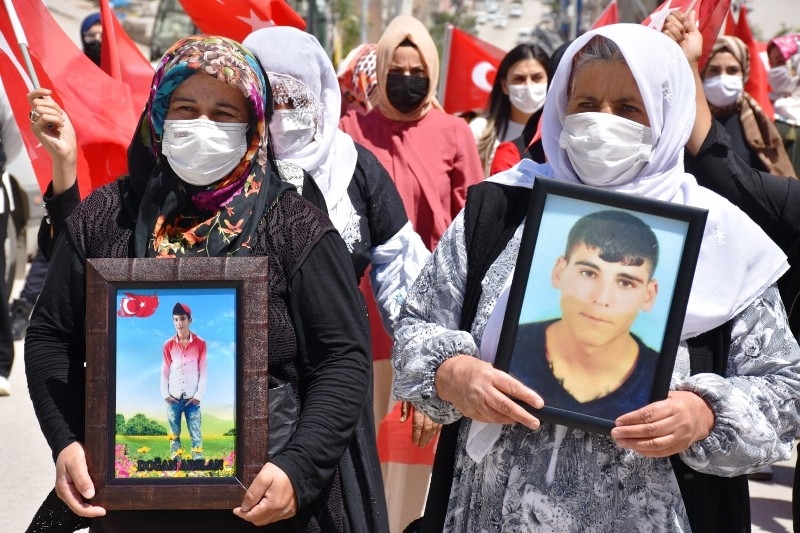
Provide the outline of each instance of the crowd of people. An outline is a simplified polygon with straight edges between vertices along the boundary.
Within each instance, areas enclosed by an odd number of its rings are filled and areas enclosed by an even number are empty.
[[[130,142],[127,174],[80,199],[77,183],[77,138],[68,116],[45,87],[29,93],[31,128],[52,159],[52,183],[39,244],[48,271],[25,332],[25,372],[34,409],[56,465],[55,488],[32,519],[29,531],[241,531],[369,532],[600,531],[749,531],[747,475],[791,457],[800,423],[799,266],[794,196],[800,194],[797,164],[783,127],[799,127],[800,36],[774,39],[768,46],[777,120],[767,116],[744,88],[751,58],[738,38],[719,38],[701,71],[702,40],[695,13],[672,13],[660,32],[639,24],[615,24],[589,31],[548,54],[536,45],[518,45],[501,61],[485,111],[470,122],[446,113],[436,99],[440,59],[430,32],[415,17],[396,16],[375,44],[361,44],[338,74],[317,38],[291,27],[264,27],[239,42],[220,36],[187,36],[170,47],[156,67],[148,100]],[[231,510],[181,506],[136,510],[99,506],[86,446],[87,260],[99,258],[173,258],[267,256],[270,280],[262,304],[268,309],[268,391],[253,402],[283,395],[295,408],[270,410],[267,431],[290,426]],[[533,190],[542,178],[704,210],[706,219],[666,396],[652,399],[646,389],[663,354],[630,329],[638,313],[651,311],[657,297],[660,242],[649,226],[623,210],[596,209],[576,222],[546,277],[559,292],[561,316],[519,325],[517,362],[505,371],[496,366]],[[200,412],[210,380],[204,365],[220,349],[189,331],[193,310],[178,302],[172,310],[176,333],[164,345],[160,395],[170,427],[172,459],[179,455],[181,412],[187,416],[193,459],[211,459]],[[377,424],[392,410],[374,392],[387,385],[401,409],[407,444],[435,450],[435,460],[417,476],[388,469],[379,454]],[[539,414],[551,405],[611,417],[607,433],[555,422]],[[88,18],[82,30],[87,55],[103,31]],[[375,372],[372,360],[391,345],[391,376]],[[374,299],[377,317],[366,315],[366,299]],[[503,152],[502,170],[492,163]]]

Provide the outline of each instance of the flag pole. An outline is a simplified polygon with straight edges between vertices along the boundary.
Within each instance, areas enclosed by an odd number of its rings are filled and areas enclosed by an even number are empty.
[[[27,39],[14,7],[13,3],[9,0],[4,0],[4,5],[9,16],[15,37],[20,47],[21,52],[26,68],[34,89],[40,88],[40,84],[31,60],[27,43]]]
[[[116,80],[122,80],[121,68],[118,51],[116,44],[115,28],[113,18],[115,17],[108,0],[100,0],[99,4],[101,15],[101,25],[103,33],[101,57],[101,69],[104,65],[110,70],[106,73]]]
[[[443,60],[441,64],[440,71],[437,99],[444,110],[445,106],[444,98],[446,94],[447,84],[447,76],[449,69],[450,53],[452,34],[454,26],[451,24],[447,24],[445,30],[445,37],[443,55]]]

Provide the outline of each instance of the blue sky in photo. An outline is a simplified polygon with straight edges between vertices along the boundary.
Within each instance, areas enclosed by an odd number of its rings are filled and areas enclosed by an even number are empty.
[[[124,415],[126,419],[139,412],[165,420],[165,403],[160,392],[160,379],[164,342],[176,334],[172,322],[172,308],[178,302],[187,304],[192,312],[191,330],[207,342],[207,361],[208,385],[201,404],[204,413],[231,420],[235,419],[236,365],[236,289],[232,287],[222,288],[159,288],[134,289],[121,287],[116,290],[116,309],[118,310],[125,293],[148,295],[157,294],[159,301],[158,308],[152,316],[145,318],[116,316],[116,412]]]

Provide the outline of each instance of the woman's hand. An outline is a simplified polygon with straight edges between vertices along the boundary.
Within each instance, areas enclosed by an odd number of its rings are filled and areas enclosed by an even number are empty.
[[[52,92],[48,89],[42,88],[30,92],[27,96],[32,109],[32,118],[36,118],[31,125],[32,131],[51,157],[53,166],[53,193],[56,195],[71,187],[77,178],[77,141],[75,131],[67,115],[60,107],[51,96]]]
[[[692,10],[687,14],[677,11],[673,11],[666,19],[661,32],[672,38],[676,43],[680,45],[689,62],[693,67],[697,65],[702,54],[703,44],[703,36],[698,27],[696,11]]]
[[[257,526],[261,526],[289,518],[297,514],[297,505],[294,488],[289,478],[279,467],[272,463],[266,463],[248,489],[241,506],[233,510],[235,515]]]
[[[544,404],[542,398],[532,390],[505,372],[494,368],[491,364],[468,355],[458,355],[444,361],[437,370],[435,380],[435,387],[440,398],[451,403],[467,417],[483,422],[505,424],[520,423],[533,430],[539,429],[540,421],[511,398],[515,398],[539,410]]]
[[[417,446],[422,448],[428,445],[439,433],[441,429],[441,424],[435,422],[418,410],[409,402],[401,402],[401,413],[399,422],[403,423],[407,421],[410,415],[412,419],[412,442]]]
[[[56,461],[56,478],[55,487],[56,493],[68,506],[77,515],[90,518],[103,516],[107,513],[104,508],[91,505],[88,501],[96,495],[93,483],[89,476],[84,451],[83,445],[74,441],[60,452]]]
[[[666,400],[655,402],[633,412],[620,416],[616,421],[616,426],[610,433],[620,447],[630,449],[648,457],[665,457],[684,451],[697,442],[706,438],[713,428],[715,419],[713,409],[699,396],[689,391],[670,391]]]

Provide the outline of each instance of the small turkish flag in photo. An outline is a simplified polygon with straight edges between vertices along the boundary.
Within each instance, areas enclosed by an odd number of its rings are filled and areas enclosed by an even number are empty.
[[[131,317],[145,318],[154,314],[158,307],[159,302],[157,295],[139,295],[131,293],[125,293],[125,295],[121,300],[119,309],[117,315],[124,318]]]

